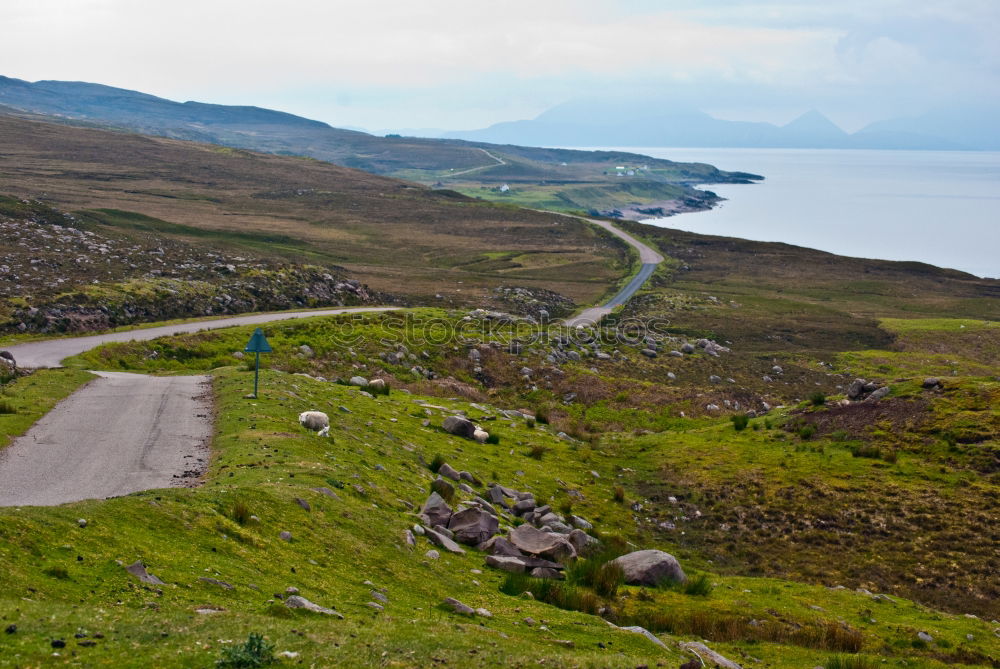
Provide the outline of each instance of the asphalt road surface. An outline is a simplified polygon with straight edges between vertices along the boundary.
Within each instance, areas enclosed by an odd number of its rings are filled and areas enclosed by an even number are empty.
[[[236,326],[260,324],[282,320],[341,314],[351,312],[391,311],[392,307],[356,307],[294,312],[286,312],[267,314],[256,314],[141,329],[105,334],[31,342],[5,347],[14,357],[18,365],[25,368],[58,367],[63,359],[86,351],[106,343],[150,340],[163,336]]]
[[[652,248],[606,221],[587,219],[592,223],[605,229],[634,247],[639,253],[642,264],[640,270],[622,290],[604,305],[587,309],[576,315],[565,320],[564,325],[571,327],[593,325],[597,323],[615,307],[625,303],[648,279],[654,271],[657,265],[663,261],[663,256]]]
[[[101,371],[98,377],[59,404],[26,433],[0,452],[0,506],[55,505],[86,499],[118,496],[142,490],[195,484],[207,466],[212,428],[209,376],[158,377]]]
[[[56,505],[80,500],[118,496],[146,489],[197,484],[210,458],[208,444],[212,431],[211,403],[207,376],[178,376],[164,377],[97,371],[99,377],[73,393],[5,449],[0,449],[0,506]],[[351,312],[379,311],[387,309],[362,307],[270,314],[258,314],[115,333],[26,343],[7,348],[21,367],[57,367],[64,358],[109,342],[153,339],[160,336],[210,329]]]

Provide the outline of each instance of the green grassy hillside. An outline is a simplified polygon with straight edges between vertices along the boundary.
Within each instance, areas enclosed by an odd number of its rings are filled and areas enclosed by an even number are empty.
[[[503,418],[493,406],[392,391],[387,397],[365,397],[356,389],[274,370],[264,373],[261,400],[244,400],[251,374],[233,365],[214,370],[218,417],[213,462],[201,488],[150,491],[104,502],[83,502],[55,508],[0,509],[0,555],[10,567],[0,577],[4,624],[17,629],[4,637],[5,661],[17,665],[208,666],[252,632],[262,632],[277,650],[300,654],[281,664],[424,666],[432,664],[535,666],[541,661],[569,667],[675,666],[694,656],[679,647],[681,641],[706,638],[710,647],[747,666],[797,667],[829,664],[835,657],[849,656],[854,666],[874,666],[880,656],[899,666],[990,666],[999,648],[989,623],[962,615],[941,613],[898,597],[809,584],[807,580],[740,576],[727,564],[724,572],[680,534],[653,530],[641,477],[674,451],[684,451],[688,467],[701,466],[690,450],[733,440],[724,420],[697,420],[658,443],[649,437],[581,443],[555,436],[557,427]],[[621,625],[640,624],[656,632],[666,645],[661,649],[640,635],[612,629],[601,618],[502,592],[512,586],[502,573],[484,566],[482,553],[424,555],[434,547],[421,538],[410,548],[403,538],[434,477],[427,464],[436,456],[487,481],[516,487],[590,520],[606,543],[671,550],[704,585],[691,591],[624,586],[604,601],[607,618]],[[453,409],[462,409],[500,437],[499,444],[479,444],[442,433],[439,422]],[[334,426],[330,439],[299,428],[295,416],[305,408],[328,411]],[[343,620],[284,607],[281,600],[288,588],[345,616]],[[318,336],[333,323],[319,319],[294,334],[273,330],[274,343],[304,337],[320,347]],[[758,451],[761,463],[787,446],[754,433],[737,439]],[[493,617],[464,618],[440,605],[445,596],[489,610]],[[142,584],[122,568],[139,559],[164,585]],[[248,333],[236,330],[203,336],[213,349],[224,350]],[[831,477],[857,472],[857,461],[837,459],[827,465]],[[108,362],[132,359],[128,348],[114,347],[97,356]],[[685,510],[701,501],[677,490]],[[154,345],[181,351],[180,343],[164,340]],[[191,355],[187,368],[208,366]],[[932,635],[932,643],[918,640],[918,631]]]

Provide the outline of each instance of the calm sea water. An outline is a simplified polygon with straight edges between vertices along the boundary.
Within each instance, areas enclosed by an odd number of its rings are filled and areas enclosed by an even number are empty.
[[[915,260],[989,277],[1000,277],[1000,152],[959,152],[852,150],[633,148],[627,150],[673,160],[711,163],[721,169],[752,172],[766,176],[765,182],[751,185],[711,185],[705,187],[728,199],[711,212],[690,213],[646,222],[689,231],[767,241],[779,241],[849,256],[898,260]]]

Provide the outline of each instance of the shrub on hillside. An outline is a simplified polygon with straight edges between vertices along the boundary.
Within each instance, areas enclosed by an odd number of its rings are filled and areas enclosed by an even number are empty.
[[[248,505],[243,500],[236,500],[230,510],[230,518],[240,525],[246,525],[251,520],[252,513]]]
[[[733,426],[736,431],[740,431],[744,430],[747,426],[749,422],[749,417],[745,414],[730,414],[730,419],[733,424]]]
[[[276,661],[273,654],[274,646],[266,641],[262,635],[257,633],[250,633],[245,643],[223,648],[221,658],[216,661],[216,667],[227,669],[240,669],[260,667],[272,664]]]

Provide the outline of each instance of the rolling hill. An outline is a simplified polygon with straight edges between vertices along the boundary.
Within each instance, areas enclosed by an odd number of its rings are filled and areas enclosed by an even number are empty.
[[[709,165],[660,160],[625,152],[598,152],[537,148],[464,141],[393,136],[379,137],[267,109],[172,101],[133,91],[89,83],[51,81],[29,82],[0,76],[0,102],[11,114],[42,114],[52,121],[123,129],[145,134],[205,142],[282,155],[304,156],[370,172],[424,183],[463,187],[486,199],[494,197],[490,188],[506,184],[521,184],[521,190],[563,192],[576,186],[599,187],[599,198],[592,199],[582,190],[556,201],[562,210],[597,209],[609,202],[608,193],[616,194],[610,200],[622,206],[683,198],[710,207],[713,199],[689,186],[693,184],[744,182],[761,178],[755,175],[721,171]],[[614,168],[621,165],[646,165],[650,168],[637,177],[649,194],[636,198],[623,192]]]

